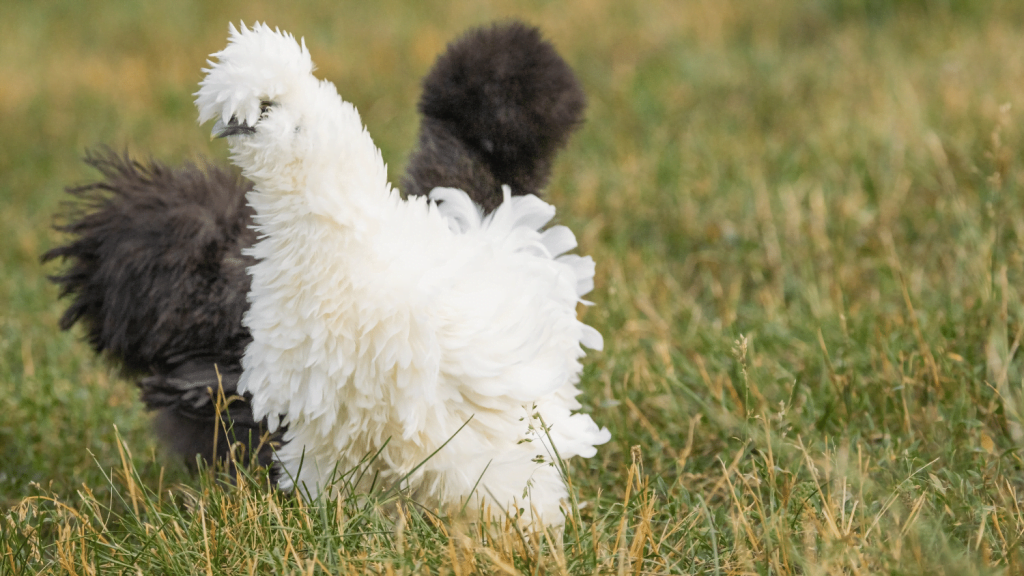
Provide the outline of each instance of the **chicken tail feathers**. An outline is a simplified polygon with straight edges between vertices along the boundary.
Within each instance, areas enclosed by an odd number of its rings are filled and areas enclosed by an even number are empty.
[[[75,199],[68,207],[62,224],[55,227],[69,236],[67,242],[44,253],[42,261],[63,260],[66,269],[51,278],[70,302],[59,324],[63,330],[82,323],[89,344],[136,382],[146,407],[156,412],[155,426],[162,439],[194,468],[197,454],[209,464],[226,459],[234,443],[243,442],[260,463],[270,463],[271,446],[261,443],[266,423],[255,421],[247,398],[236,394],[242,354],[251,337],[241,324],[251,280],[244,269],[253,261],[241,251],[254,243],[252,212],[244,198],[251,185],[225,169],[184,164],[174,169],[155,161],[142,162],[102,147],[87,154],[85,162],[100,172],[100,180],[67,190]],[[218,407],[216,399],[228,399]]]
[[[61,258],[68,266],[50,279],[60,286],[60,295],[72,299],[59,324],[65,331],[77,323],[83,323],[90,346],[133,374],[170,369],[169,358],[198,349],[217,350],[239,359],[250,337],[239,321],[248,305],[246,298],[250,281],[244,269],[253,262],[240,251],[254,242],[254,234],[247,226],[253,216],[245,201],[245,193],[251,185],[223,169],[185,164],[175,170],[155,161],[143,163],[105,148],[89,153],[84,161],[102,174],[101,180],[67,190],[78,200],[70,205],[63,224],[55,227],[71,236],[67,242],[44,253],[43,262]]]

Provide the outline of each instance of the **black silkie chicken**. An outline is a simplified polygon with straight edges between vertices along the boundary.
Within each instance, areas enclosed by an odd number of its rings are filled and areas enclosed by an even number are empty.
[[[236,395],[243,354],[252,337],[240,321],[248,308],[249,277],[245,270],[256,261],[242,252],[256,242],[252,212],[244,197],[253,185],[225,167],[188,164],[173,168],[156,161],[145,163],[105,149],[88,153],[85,161],[101,173],[99,181],[67,190],[79,200],[60,229],[69,235],[68,242],[43,254],[43,260],[64,259],[68,267],[52,278],[71,301],[59,324],[63,330],[81,322],[90,346],[138,384],[146,407],[156,412],[155,427],[163,442],[193,467],[198,456],[208,463],[227,459],[231,446],[240,441],[262,465],[267,465],[283,430],[267,435],[266,421],[254,419],[249,397]],[[509,184],[514,195],[540,194],[548,180],[554,157],[583,119],[586,99],[571,69],[535,28],[513,21],[472,30],[448,46],[424,80],[418,108],[422,116],[420,132],[402,184],[406,195],[425,195],[436,187],[461,188],[488,213],[502,202],[502,184]]]

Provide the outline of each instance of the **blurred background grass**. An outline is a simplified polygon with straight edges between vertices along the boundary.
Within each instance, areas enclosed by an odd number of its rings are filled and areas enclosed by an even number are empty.
[[[468,27],[514,16],[539,25],[578,72],[590,100],[587,123],[558,161],[548,196],[598,263],[597,286],[585,318],[606,335],[606,351],[588,357],[583,403],[614,436],[593,460],[573,462],[575,485],[602,515],[627,492],[630,447],[637,445],[657,510],[627,526],[661,525],[676,553],[639,551],[640,568],[684,571],[967,573],[1024,569],[1015,552],[1022,542],[1024,399],[1017,351],[1024,325],[1019,286],[1024,278],[1021,130],[1024,108],[1024,2],[958,0],[762,0],[423,2],[91,2],[9,0],[0,5],[0,226],[0,481],[0,508],[37,493],[72,496],[84,483],[103,495],[106,469],[120,465],[114,425],[135,453],[142,479],[153,486],[195,482],[156,447],[132,385],[121,381],[77,339],[56,329],[62,306],[37,257],[60,239],[49,227],[63,200],[63,187],[94,178],[79,160],[87,147],[102,143],[171,162],[203,155],[223,161],[227,149],[196,124],[192,99],[207,55],[224,47],[227,21],[265,21],[304,37],[320,72],[360,109],[397,182],[414,139],[419,80],[447,43]],[[633,518],[630,502],[614,513]]]

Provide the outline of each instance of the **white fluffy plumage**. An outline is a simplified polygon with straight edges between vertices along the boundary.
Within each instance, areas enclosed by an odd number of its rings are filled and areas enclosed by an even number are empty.
[[[332,83],[315,79],[309,53],[292,36],[259,24],[250,29],[231,27],[228,47],[214,55],[196,98],[200,121],[216,119],[221,130],[229,127],[231,159],[256,186],[248,195],[261,239],[253,248],[251,307],[243,321],[254,337],[244,356],[240,391],[251,393],[255,416],[288,426],[284,445],[276,454],[285,490],[299,484],[315,494],[329,489],[334,474],[347,472],[378,452],[358,490],[401,482],[412,498],[429,508],[481,510],[495,518],[523,509],[522,523],[562,524],[561,504],[568,490],[552,458],[591,457],[611,435],[579,410],[577,386],[584,349],[601,349],[601,334],[577,319],[575,306],[593,286],[594,263],[590,258],[564,254],[577,246],[572,232],[562,225],[544,229],[555,209],[534,196],[510,197],[487,218],[460,189],[434,189],[429,198],[404,199],[388,184],[385,164],[353,105],[342,100]]]

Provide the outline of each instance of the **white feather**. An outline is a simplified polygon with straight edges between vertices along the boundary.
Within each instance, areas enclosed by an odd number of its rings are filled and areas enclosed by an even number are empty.
[[[402,481],[413,497],[429,508],[484,510],[497,517],[519,508],[527,510],[523,522],[561,523],[566,486],[552,462],[552,443],[563,458],[592,456],[611,435],[579,410],[577,385],[585,347],[601,349],[601,334],[576,319],[576,306],[593,285],[593,260],[564,253],[577,245],[568,227],[542,228],[554,217],[554,207],[533,196],[513,197],[506,187],[504,202],[486,218],[463,191],[437,188],[429,197],[404,199],[387,183],[385,165],[353,106],[341,100],[332,84],[314,79],[308,52],[290,36],[260,25],[232,31],[228,48],[217,53],[197,96],[200,120],[242,118],[256,133],[231,138],[232,159],[256,185],[249,195],[261,239],[250,251],[260,261],[252,267],[251,307],[244,320],[254,339],[245,354],[239,390],[251,393],[255,416],[288,426],[283,448],[275,455],[286,476],[280,483],[286,490],[298,483],[314,493],[328,489],[332,471],[348,471],[380,450],[358,490],[368,489],[370,480],[387,485]],[[273,101],[275,106],[260,116],[260,101]]]

